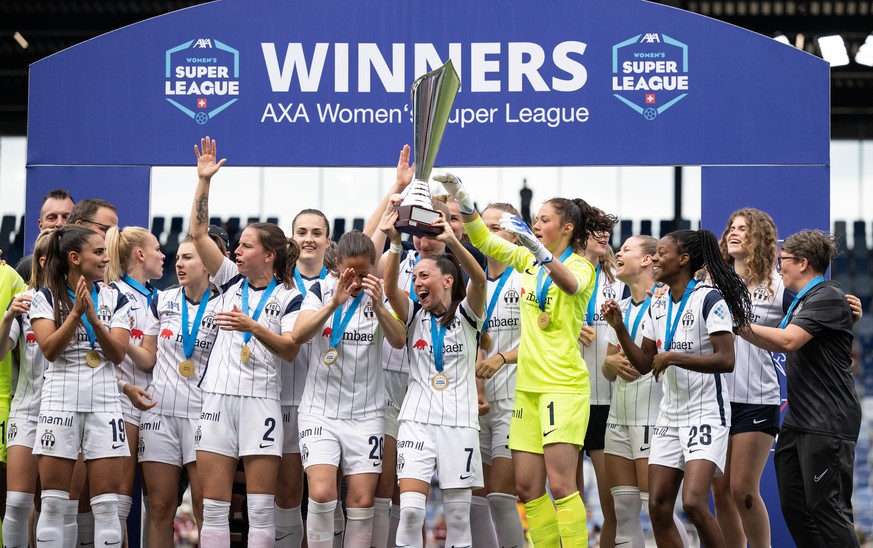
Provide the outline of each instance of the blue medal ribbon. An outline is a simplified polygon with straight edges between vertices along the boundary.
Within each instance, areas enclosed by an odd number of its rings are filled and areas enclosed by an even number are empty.
[[[664,347],[664,352],[669,351],[674,335],[687,302],[697,283],[697,279],[692,279],[688,284],[683,294],[675,319],[672,319],[673,298],[671,294],[668,300],[667,324],[667,328]]]
[[[441,324],[436,316],[431,315],[431,332],[435,367],[438,373],[442,373],[444,367],[443,352],[443,348],[446,326]]]
[[[496,306],[497,300],[500,295],[501,290],[510,276],[511,276],[512,270],[510,267],[506,267],[498,282],[490,300],[487,308],[485,322],[482,329],[482,333],[486,332],[494,310]],[[485,273],[487,278],[488,273],[486,265]]]
[[[788,311],[780,324],[780,329],[784,329],[788,324],[791,316],[799,302],[809,291],[819,284],[825,281],[823,277],[819,276],[812,279],[796,296],[790,306]]]
[[[537,273],[536,286],[538,304],[541,311],[545,311],[546,299],[548,291],[552,283],[550,276],[544,274],[545,269],[541,266]],[[572,247],[568,247],[562,254],[558,261],[563,263],[568,259],[573,252]],[[545,276],[545,282],[542,281]]]
[[[93,327],[89,322],[85,314],[83,313],[80,318],[84,325],[90,344],[92,351],[96,346],[96,334]],[[98,305],[98,294],[97,285],[93,284],[91,292],[91,296],[93,304],[96,308]],[[75,294],[68,284],[67,290],[73,304],[75,304]]]
[[[586,325],[591,326],[594,322],[596,304],[599,286],[599,281],[602,265],[599,261],[596,268],[595,285],[593,293],[588,303],[586,314]]]
[[[196,340],[212,289],[208,285],[200,301],[197,312],[194,319],[193,328],[189,323],[189,316],[187,303],[184,286],[181,291],[182,297],[182,310],[181,314],[182,323],[181,328],[183,344],[183,349],[186,359],[190,359],[193,354]]]
[[[409,291],[409,295],[410,299],[414,302],[419,302],[418,296],[414,290],[414,276],[410,278]],[[413,269],[419,262],[421,258],[421,254],[417,254],[416,258],[414,262]]]
[[[254,312],[251,316],[252,319],[257,322],[266,303],[276,286],[277,282],[275,277],[273,277],[264,292]],[[248,315],[249,311],[248,297],[249,285],[248,277],[247,279],[246,277],[242,285],[241,296],[242,312]],[[253,335],[250,331],[243,334],[244,344],[247,344],[251,339]]]
[[[295,266],[294,273],[294,278],[297,289],[301,292],[303,297],[305,298],[308,292],[308,289],[304,283],[302,276],[299,271]],[[327,274],[327,270],[326,267],[322,266],[319,276],[319,280],[324,280]]]
[[[125,282],[139,293],[147,298],[148,306],[151,306],[152,301],[159,291],[147,282],[145,287],[130,276],[125,274],[120,279]]]
[[[630,318],[629,317],[633,307],[633,301],[629,301],[627,310],[624,316],[624,321],[625,327],[631,332],[631,340],[636,341],[636,334],[642,318],[647,311],[651,303],[651,296],[647,296],[639,308],[639,312],[634,321],[632,329],[630,326]]]
[[[330,349],[336,349],[341,342],[344,333],[360,303],[365,293],[363,291],[353,299],[351,304],[344,314],[341,307],[334,312],[330,343]]]

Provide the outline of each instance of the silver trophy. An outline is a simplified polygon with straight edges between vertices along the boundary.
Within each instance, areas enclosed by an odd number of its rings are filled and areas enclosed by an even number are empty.
[[[398,209],[399,218],[394,224],[398,231],[415,235],[438,234],[443,230],[432,225],[440,217],[440,213],[434,210],[428,182],[438,150],[460,82],[450,59],[443,66],[416,79],[411,88],[413,111],[414,139],[413,143],[415,156],[414,179],[405,197]]]

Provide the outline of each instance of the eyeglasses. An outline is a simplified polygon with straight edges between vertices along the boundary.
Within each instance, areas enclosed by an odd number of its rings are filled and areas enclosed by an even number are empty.
[[[91,220],[87,220],[84,222],[94,225],[102,230],[104,233],[108,231],[112,226],[101,223]]]
[[[789,256],[782,255],[776,259],[776,263],[777,269],[781,269],[783,260],[803,261],[805,259],[801,257]]]

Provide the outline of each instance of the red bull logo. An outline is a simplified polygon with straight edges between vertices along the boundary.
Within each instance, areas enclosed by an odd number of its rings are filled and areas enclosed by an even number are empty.
[[[420,339],[414,343],[413,348],[417,350],[425,350],[429,347],[426,341],[422,339]]]
[[[172,331],[168,329],[163,329],[160,334],[160,337],[163,338],[167,339],[171,339],[174,335]]]

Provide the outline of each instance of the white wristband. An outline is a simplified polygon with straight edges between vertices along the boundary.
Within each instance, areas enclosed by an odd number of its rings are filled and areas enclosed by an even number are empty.
[[[391,242],[389,251],[394,254],[398,254],[402,253],[403,248],[401,244],[398,244],[392,243]]]
[[[117,379],[117,384],[119,391],[123,393],[124,387],[129,384],[124,380],[122,379]]]

